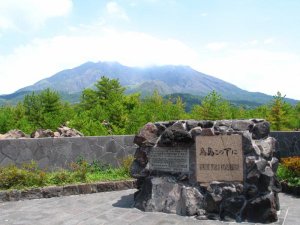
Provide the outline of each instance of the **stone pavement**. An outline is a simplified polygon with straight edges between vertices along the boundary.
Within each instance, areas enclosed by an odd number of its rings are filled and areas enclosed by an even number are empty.
[[[27,200],[15,202],[8,202],[0,203],[0,225],[107,225],[124,225],[128,224],[141,225],[164,225],[171,224],[177,225],[184,224],[212,225],[228,225],[237,224],[234,222],[224,222],[207,220],[203,221],[197,220],[191,217],[184,217],[171,214],[143,212],[132,207],[134,189],[130,190],[98,193],[94,194],[69,196],[46,199]],[[281,209],[279,219],[275,224],[286,225],[300,225],[300,199],[280,193]],[[252,224],[250,223],[241,223],[244,224]]]

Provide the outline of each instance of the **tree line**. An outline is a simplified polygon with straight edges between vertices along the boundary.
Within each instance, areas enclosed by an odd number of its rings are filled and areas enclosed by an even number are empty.
[[[5,133],[12,129],[20,129],[26,133],[30,133],[38,129],[50,129],[54,130],[61,125],[65,124],[80,131],[87,136],[119,134],[134,134],[147,122],[187,119],[206,120],[233,119],[264,118],[271,122],[271,128],[274,130],[298,130],[300,127],[300,103],[293,105],[285,102],[285,98],[279,91],[269,103],[252,109],[247,109],[242,106],[234,106],[228,101],[222,98],[220,94],[214,91],[205,96],[203,100],[197,104],[193,106],[190,112],[185,112],[185,104],[179,97],[174,101],[170,99],[165,99],[156,91],[150,96],[143,97],[137,93],[125,95],[125,88],[121,86],[117,79],[110,79],[106,77],[102,77],[95,85],[93,89],[89,88],[85,89],[81,95],[80,102],[72,105],[66,102],[63,102],[58,92],[48,89],[42,91],[38,93],[34,92],[25,96],[24,99],[15,106],[4,106],[0,107],[0,133]]]

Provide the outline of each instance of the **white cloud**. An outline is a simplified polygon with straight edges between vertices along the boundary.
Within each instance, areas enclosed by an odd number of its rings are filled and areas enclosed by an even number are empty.
[[[256,45],[260,42],[256,39],[253,40],[248,43],[251,45]]]
[[[37,39],[23,46],[16,47],[10,55],[0,55],[0,94],[10,93],[20,88],[34,83],[59,71],[77,66],[87,61],[116,61],[129,66],[142,66],[172,64],[190,65],[200,71],[220,78],[231,83],[235,84],[241,88],[252,91],[258,91],[273,95],[279,90],[288,97],[300,99],[299,85],[300,81],[300,73],[298,68],[300,63],[300,55],[289,52],[274,51],[263,49],[263,45],[256,45],[256,39],[252,44],[247,41],[247,45],[234,44],[225,42],[213,42],[202,47],[211,50],[198,53],[181,41],[173,39],[162,39],[140,32],[122,32],[104,27],[102,22],[96,25],[88,27],[83,25],[74,28],[71,35],[58,36],[47,39]]]
[[[198,61],[198,56],[193,50],[178,40],[168,39],[162,40],[146,34],[137,32],[120,32],[106,29],[105,31],[101,32],[97,35],[79,36],[60,36],[50,39],[36,39],[29,44],[21,47],[16,48],[12,54],[5,56],[0,54],[0,80],[5,81],[0,83],[0,93],[10,93],[20,88],[34,83],[43,78],[48,77],[61,70],[77,66],[87,61],[116,61],[129,66],[146,66],[156,64],[160,65],[167,64],[196,64]]]
[[[204,17],[208,16],[208,13],[204,12],[200,14],[203,18]]]
[[[273,44],[274,42],[274,38],[268,38],[264,40],[263,43],[266,44]]]
[[[213,75],[217,76],[222,79],[231,83],[235,84],[241,88],[251,91],[257,91],[269,94],[274,95],[279,91],[283,94],[287,94],[287,97],[300,99],[299,85],[300,81],[300,71],[299,73],[300,56],[296,54],[288,52],[273,51],[256,48],[247,48],[243,49],[235,49],[227,51],[225,54],[206,57],[204,57],[196,67],[201,71]]]
[[[55,17],[67,15],[71,11],[72,7],[72,0],[21,0],[23,1],[15,0],[2,0],[0,3],[0,29],[5,29],[26,30],[29,28],[37,28],[44,23],[47,19]]]
[[[122,7],[116,2],[111,1],[106,4],[106,10],[109,15],[109,16],[125,20],[129,20],[129,17],[128,16]]]
[[[229,45],[225,42],[211,42],[213,43],[208,43],[205,47],[210,50],[213,51],[219,51],[227,47]]]

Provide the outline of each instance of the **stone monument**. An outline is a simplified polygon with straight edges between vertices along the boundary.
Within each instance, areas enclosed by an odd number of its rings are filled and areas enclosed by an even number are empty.
[[[278,194],[281,190],[280,184],[275,176],[279,161],[273,156],[276,140],[269,136],[270,126],[267,121],[260,119],[251,120],[235,120],[203,121],[189,120],[149,123],[145,125],[135,137],[134,142],[140,147],[136,150],[134,162],[131,167],[131,176],[136,178],[138,191],[134,195],[135,207],[145,211],[153,211],[178,214],[185,216],[194,216],[198,219],[215,219],[240,222],[244,221],[265,223],[277,221],[277,212],[279,208]]]

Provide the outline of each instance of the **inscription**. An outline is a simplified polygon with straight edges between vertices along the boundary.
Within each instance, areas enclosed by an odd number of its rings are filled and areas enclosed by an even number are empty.
[[[154,170],[168,172],[188,172],[189,170],[189,153],[188,149],[174,148],[153,148],[148,156],[149,162],[149,166],[151,170]]]
[[[205,183],[209,183],[213,181],[243,181],[243,161],[242,138],[240,135],[223,135],[218,136],[197,136],[196,139],[196,177],[198,182]]]
[[[206,148],[208,149],[202,148],[200,150],[200,155],[206,156],[210,156],[227,155],[225,156],[233,155],[237,155],[237,149],[228,148],[217,150],[219,149],[213,149],[210,147]]]
[[[199,164],[199,169],[202,170],[231,170],[233,171],[238,170],[240,169],[239,164]]]

